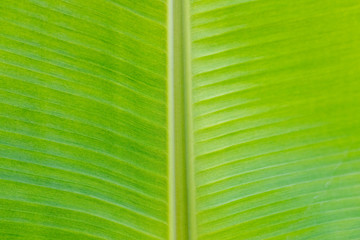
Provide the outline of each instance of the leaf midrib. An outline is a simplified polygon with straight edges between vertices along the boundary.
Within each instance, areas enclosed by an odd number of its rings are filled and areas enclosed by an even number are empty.
[[[195,189],[193,169],[193,157],[192,108],[191,62],[190,31],[190,0],[169,0],[168,9],[168,96],[169,158],[169,239],[177,239],[181,240],[192,239],[196,239],[195,208]]]

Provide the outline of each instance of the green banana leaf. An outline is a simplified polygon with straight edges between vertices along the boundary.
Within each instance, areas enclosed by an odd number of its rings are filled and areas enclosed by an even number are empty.
[[[168,239],[191,240],[360,240],[360,2],[355,0],[57,0],[0,0],[0,240]]]

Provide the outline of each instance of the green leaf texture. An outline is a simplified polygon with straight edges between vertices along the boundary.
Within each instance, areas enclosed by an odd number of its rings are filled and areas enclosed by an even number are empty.
[[[193,0],[191,4],[191,56],[192,98],[195,184],[196,192],[195,200],[196,235],[201,239],[273,240],[278,239],[304,240],[315,239],[343,240],[360,239],[360,80],[360,6],[358,0],[323,0],[319,1],[305,0],[292,1],[286,0]]]
[[[120,239],[239,240],[360,240],[360,4],[358,0],[86,0],[0,0],[0,240],[115,240]]]
[[[166,2],[159,0],[145,0],[141,1],[123,0],[1,0],[0,5],[0,203],[0,239],[24,239],[28,240],[57,239],[166,239],[168,234],[167,128],[166,37]]]

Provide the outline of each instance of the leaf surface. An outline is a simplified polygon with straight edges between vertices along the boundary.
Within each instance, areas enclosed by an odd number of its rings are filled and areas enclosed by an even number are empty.
[[[360,108],[359,82],[360,70],[360,38],[359,3],[355,1],[300,1],[200,0],[191,2],[191,66],[194,152],[193,156],[195,180],[196,229],[194,234],[200,239],[262,239],[356,239],[360,237],[359,202],[360,164],[359,160]]]
[[[11,1],[3,0],[0,9],[0,99],[1,103],[0,128],[0,231],[1,239],[166,239],[168,234],[167,130],[166,51],[166,4],[159,0],[143,2],[99,0],[82,1],[28,0]]]
[[[305,240],[312,239],[347,240],[360,238],[360,92],[360,6],[357,0],[320,0],[135,0],[2,0],[0,4],[0,239],[138,239],[273,240],[278,239]]]

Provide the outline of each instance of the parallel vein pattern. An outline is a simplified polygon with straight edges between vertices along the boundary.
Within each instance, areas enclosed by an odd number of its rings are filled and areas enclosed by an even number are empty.
[[[360,6],[358,1],[261,0],[191,0],[192,83],[193,107],[195,180],[196,188],[196,217],[198,238],[207,240],[300,239],[360,239],[360,81]]]
[[[21,0],[17,1],[3,0],[0,5],[0,235],[2,239],[166,239],[168,232],[167,168],[166,37],[166,2],[159,0],[144,1],[118,0]]]

